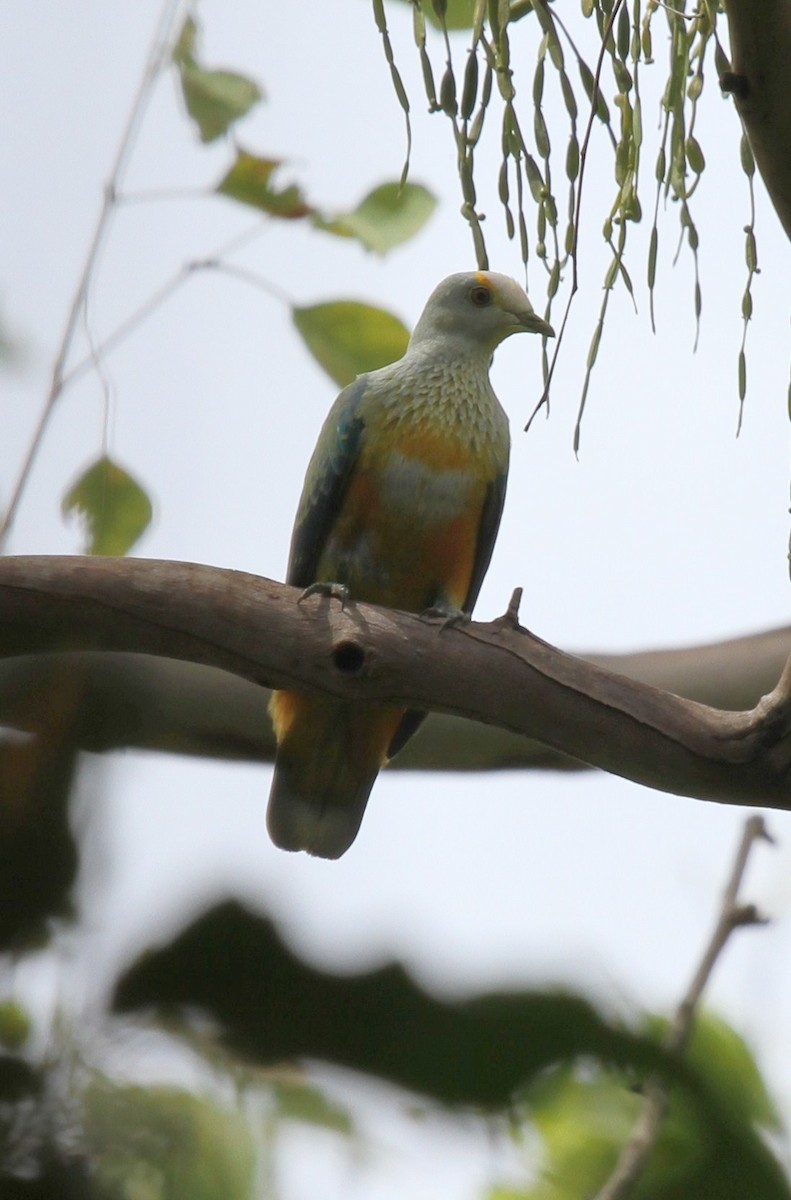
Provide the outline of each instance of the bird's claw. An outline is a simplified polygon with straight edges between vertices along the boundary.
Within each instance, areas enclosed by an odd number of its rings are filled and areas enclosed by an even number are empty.
[[[349,588],[346,584],[327,581],[317,581],[305,588],[297,601],[298,605],[311,596],[320,595],[329,599],[335,599],[339,601],[343,610],[350,598]]]
[[[470,615],[457,606],[448,603],[438,602],[423,611],[420,615],[427,620],[441,620],[440,632],[448,627],[466,624],[471,620]]]

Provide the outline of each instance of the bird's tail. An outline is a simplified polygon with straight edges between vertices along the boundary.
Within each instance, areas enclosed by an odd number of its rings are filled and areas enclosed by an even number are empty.
[[[267,814],[267,827],[274,844],[285,850],[303,850],[322,858],[339,858],[356,838],[373,783],[386,757],[387,748],[403,715],[402,709],[379,704],[351,704],[326,697],[283,691],[274,692],[269,706],[279,743]]]

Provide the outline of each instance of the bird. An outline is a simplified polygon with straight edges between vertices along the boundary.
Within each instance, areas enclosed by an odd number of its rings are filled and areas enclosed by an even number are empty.
[[[340,393],[325,420],[307,470],[293,530],[286,581],[307,595],[315,593],[442,617],[445,623],[469,619],[492,555],[504,503],[510,451],[509,421],[490,384],[489,369],[497,345],[522,331],[553,337],[552,326],[535,312],[523,288],[507,275],[482,270],[450,274],[431,293],[400,361],[357,377]],[[350,702],[324,695],[277,689],[268,704],[278,745],[266,819],[270,837],[277,847],[333,860],[344,854],[355,840],[374,781],[383,765],[401,749],[426,714],[384,703]]]

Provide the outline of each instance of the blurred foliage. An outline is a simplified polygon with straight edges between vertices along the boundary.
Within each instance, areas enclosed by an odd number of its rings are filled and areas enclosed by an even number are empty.
[[[385,1080],[446,1106],[492,1112],[510,1109],[515,1136],[525,1141],[528,1160],[539,1136],[542,1147],[541,1180],[524,1191],[493,1189],[490,1200],[508,1195],[526,1200],[581,1200],[601,1184],[630,1133],[640,1107],[639,1080],[659,1074],[673,1084],[670,1112],[654,1159],[636,1195],[652,1199],[789,1200],[789,1185],[761,1134],[779,1128],[777,1114],[744,1041],[719,1020],[700,1020],[684,1065],[659,1048],[665,1023],[655,1017],[636,1029],[603,1016],[583,997],[562,993],[527,991],[479,995],[463,1001],[443,999],[425,990],[397,962],[359,974],[337,975],[308,965],[284,943],[272,923],[229,900],[197,918],[166,947],[148,951],[126,969],[114,989],[113,1004],[122,1030],[132,1010],[141,1011],[202,1060],[214,1094],[192,1093],[165,1083],[146,1085],[117,1081],[90,1064],[90,1029],[78,1027],[69,1045],[55,1032],[42,1065],[27,1057],[30,1017],[13,999],[0,1006],[0,1036],[8,1052],[0,1056],[0,1195],[117,1200],[216,1200],[254,1196],[260,1164],[272,1164],[282,1126],[295,1122],[353,1140],[359,1135],[347,1110],[294,1067],[304,1061],[321,1061]],[[18,906],[9,944],[23,948],[22,934],[51,914],[52,900],[68,895],[72,878],[56,865],[63,854],[77,862],[61,808],[61,849],[41,841],[41,813],[22,806],[19,816],[33,821],[38,866],[34,894]],[[53,727],[68,728],[69,707],[63,695],[53,707]],[[25,899],[24,874],[33,868],[28,859],[11,882]],[[51,876],[67,886],[51,897],[42,882]],[[18,795],[40,794],[27,785]],[[25,785],[39,776],[29,769]]]
[[[69,797],[74,777],[77,754],[69,735],[69,720],[75,698],[73,681],[64,680],[49,696],[32,698],[44,726],[34,737],[0,740],[0,920],[0,950],[15,950],[37,947],[48,940],[52,918],[72,915],[72,889],[77,873],[77,849],[69,820]]]
[[[789,1196],[789,1184],[762,1135],[779,1127],[778,1118],[754,1060],[743,1040],[726,1024],[710,1014],[698,1015],[687,1058],[705,1082],[721,1113],[729,1113],[734,1140],[714,1138],[705,1113],[678,1088],[672,1089],[669,1110],[646,1170],[630,1194],[641,1200],[764,1200]],[[485,1200],[582,1200],[595,1196],[611,1174],[621,1149],[630,1137],[644,1102],[634,1082],[589,1064],[583,1069],[568,1064],[547,1074],[523,1097],[514,1136],[521,1141],[526,1130],[539,1134],[541,1146],[539,1181],[523,1189],[492,1187]],[[535,1137],[525,1145],[526,1160],[535,1161]],[[656,1035],[662,1029],[662,1021],[648,1023]]]
[[[125,1083],[90,1065],[90,1029],[77,1028],[69,1045],[51,1043],[46,1063],[37,1068],[22,1057],[0,1056],[0,1196],[29,1193],[3,1190],[31,1178],[41,1185],[34,1195],[66,1197],[62,1179],[78,1180],[83,1200],[234,1200],[261,1195],[254,1181],[270,1177],[281,1131],[295,1123],[355,1141],[360,1135],[346,1108],[293,1066],[294,1060],[321,1060],[381,1078],[456,1108],[509,1112],[512,1134],[524,1148],[526,1174],[539,1177],[527,1187],[493,1185],[486,1200],[584,1200],[603,1184],[630,1135],[642,1104],[638,1081],[660,1070],[672,1081],[670,1108],[655,1154],[633,1195],[650,1200],[790,1200],[791,1188],[762,1134],[779,1129],[778,1117],[748,1048],[732,1029],[711,1016],[699,1016],[686,1067],[667,1056],[658,1045],[665,1023],[652,1017],[637,1032],[603,1017],[581,997],[543,991],[482,995],[463,1002],[440,999],[419,987],[397,963],[364,974],[337,976],[306,965],[281,941],[271,923],[228,901],[198,919],[165,948],[146,953],[117,983],[115,1009],[140,1008],[203,1061],[212,1091],[194,1091],[164,1083]],[[143,1026],[134,1021],[135,1039],[143,1037]]]
[[[195,1096],[180,1088],[161,1086],[116,1086],[98,1075],[82,1092],[82,1144],[92,1167],[92,1194],[101,1200],[247,1200],[252,1194],[256,1153],[251,1132],[242,1114],[225,1109],[207,1098]]]
[[[188,1029],[172,1032],[204,1060],[202,1073],[211,1080],[196,1090],[157,1081],[145,1084],[126,1082],[91,1064],[91,1023],[71,1028],[68,1017],[56,1018],[44,1063],[36,1067],[21,1057],[0,1054],[0,1198],[29,1197],[43,1200],[245,1200],[262,1196],[262,1179],[272,1177],[272,1163],[279,1153],[282,1136],[297,1127],[320,1129],[351,1145],[358,1135],[350,1115],[341,1103],[329,1099],[309,1080],[295,1072],[261,1072],[224,1054],[204,1036],[195,1038]],[[138,1024],[126,1031],[122,1024],[113,1030],[113,1042],[146,1044],[146,1029]],[[157,1038],[161,1069],[163,1045],[160,1033]]]
[[[681,1068],[661,1051],[655,1041],[608,1022],[584,999],[570,994],[539,992],[489,995],[458,1003],[442,1000],[421,988],[398,963],[359,975],[333,975],[307,965],[281,940],[273,924],[229,900],[195,921],[166,948],[150,952],[128,970],[117,985],[112,1005],[119,1012],[152,1008],[164,1015],[196,1007],[208,1013],[223,1029],[223,1042],[249,1061],[266,1065],[301,1059],[321,1059],[348,1068],[373,1074],[446,1103],[492,1108],[507,1104],[517,1088],[553,1063],[585,1055],[615,1063],[678,1073]]]
[[[30,1019],[25,1009],[14,999],[10,999],[0,1002],[0,1045],[4,1049],[12,1052],[21,1049],[29,1037],[31,1028]]]
[[[777,1109],[769,1096],[757,1064],[744,1039],[722,1020],[711,1014],[705,1014],[696,1021],[691,1039],[685,1054],[686,1060],[707,1082],[712,1093],[717,1096],[724,1111],[728,1112],[734,1121],[745,1125],[754,1124],[768,1131],[781,1132],[781,1123]],[[659,1040],[665,1035],[667,1022],[654,1018],[646,1022],[646,1031]]]

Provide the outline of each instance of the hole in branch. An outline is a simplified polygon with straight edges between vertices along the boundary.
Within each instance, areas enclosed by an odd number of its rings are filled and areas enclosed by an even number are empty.
[[[344,673],[355,674],[362,670],[365,660],[365,652],[359,644],[350,641],[346,641],[338,644],[333,650],[333,662],[337,669]]]

